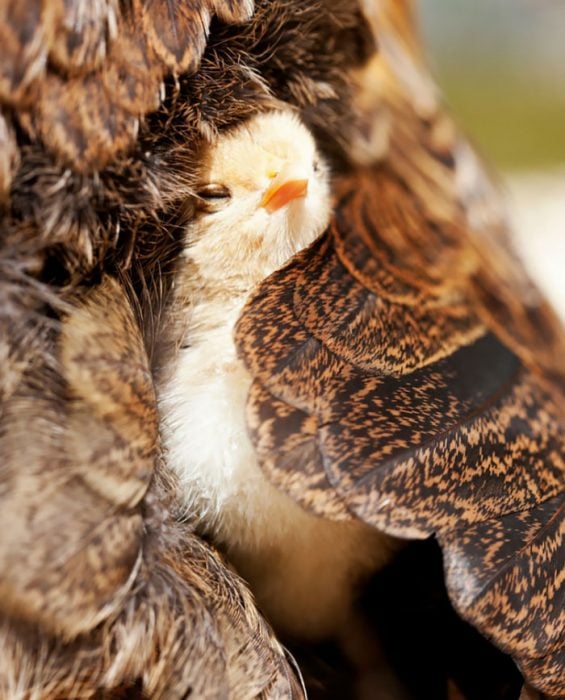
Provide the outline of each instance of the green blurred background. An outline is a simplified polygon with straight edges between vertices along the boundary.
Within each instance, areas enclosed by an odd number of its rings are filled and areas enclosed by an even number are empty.
[[[508,218],[515,236],[515,244],[527,269],[565,321],[565,0],[419,0],[422,30],[433,70],[447,100],[460,123],[487,159],[496,166],[501,174],[502,191],[506,194]]]
[[[421,24],[434,71],[452,108],[483,150],[496,164],[505,169],[539,169],[565,163],[565,0],[420,0]]]

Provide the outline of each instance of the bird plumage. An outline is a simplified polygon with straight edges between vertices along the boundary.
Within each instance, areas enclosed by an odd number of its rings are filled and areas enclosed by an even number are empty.
[[[26,343],[21,378],[3,399],[0,444],[3,457],[2,527],[5,533],[1,540],[3,621],[0,627],[0,696],[8,698],[92,697],[100,692],[133,691],[138,684],[151,697],[183,697],[188,691],[200,696],[301,697],[300,682],[277,641],[258,614],[249,592],[213,551],[198,538],[191,527],[176,520],[175,483],[160,457],[156,408],[150,369],[133,309],[120,283],[107,276],[97,286],[68,295],[60,309],[61,321],[46,331],[53,351],[48,355],[42,345]]]
[[[160,338],[160,321],[151,311],[162,306],[183,244],[184,229],[176,213],[195,192],[201,146],[264,109],[295,107],[344,181],[330,249],[317,259],[303,256],[265,286],[265,311],[271,323],[282,299],[291,312],[273,336],[248,324],[249,336],[238,340],[253,378],[250,412],[252,435],[263,466],[278,485],[306,507],[336,519],[351,518],[350,508],[376,524],[378,489],[360,490],[343,469],[353,438],[375,428],[365,395],[350,391],[351,366],[364,365],[362,376],[379,360],[403,377],[415,362],[424,374],[472,341],[480,317],[559,398],[565,374],[563,330],[508,248],[495,191],[479,160],[446,115],[420,53],[408,1],[256,1],[252,18],[249,3],[132,2],[10,2],[0,2],[0,218],[0,368],[3,513],[17,515],[2,528],[0,569],[2,632],[0,675],[6,693],[32,691],[45,697],[92,697],[133,688],[156,697],[197,696],[272,697],[302,694],[292,671],[242,585],[189,526],[178,523],[175,481],[166,473],[155,437],[149,371],[159,377],[162,368],[142,357],[141,385],[129,364],[145,338],[149,358],[163,358],[150,344]],[[490,431],[479,420],[482,455],[499,478],[489,505],[491,518],[438,530],[445,554],[451,597],[464,616],[515,658],[534,686],[562,695],[563,643],[559,610],[563,483],[555,440],[560,430],[553,403],[524,370],[525,384],[512,393],[503,416],[489,411]],[[112,289],[118,306],[109,316],[123,319],[141,302],[143,314],[114,331],[122,339],[107,352],[68,353],[72,316],[107,335],[110,320],[94,314],[88,299],[102,299],[112,310]],[[427,505],[468,502],[470,514],[481,512],[481,482],[468,467],[455,482],[432,470]],[[317,431],[330,430],[314,418],[351,397],[357,400],[342,434],[333,438],[329,476],[315,451]],[[307,329],[294,379],[277,376],[279,394],[271,391],[277,349],[294,347],[299,321]],[[383,325],[384,351],[375,352],[374,306],[383,289],[406,312]],[[111,391],[102,403],[93,377],[113,376],[126,347],[123,399]],[[110,540],[91,525],[98,517],[106,524],[134,524],[117,543],[128,554],[116,564]],[[117,439],[117,452],[136,461],[128,466],[89,451],[93,435]],[[87,535],[71,577],[61,576],[59,549]],[[535,465],[533,486],[521,490],[512,478],[520,449]],[[517,431],[513,453],[499,460],[501,422],[531,432],[531,442]],[[419,512],[421,533],[433,526],[414,492],[414,503],[403,505],[408,522]],[[305,282],[319,262],[316,280],[329,283],[313,299]],[[360,302],[342,319],[328,313],[344,298]],[[359,217],[364,208],[379,222],[380,234],[357,237],[371,228]],[[77,492],[85,471],[100,500]],[[317,331],[336,351],[329,359],[318,351]],[[115,572],[115,588],[103,577],[88,578],[93,570]],[[434,311],[452,318],[426,325],[424,316]],[[519,511],[501,513],[498,501],[520,503]],[[347,273],[329,280],[337,259]],[[243,316],[243,329],[257,309],[257,299]],[[366,464],[368,484],[380,469]],[[342,354],[350,367],[335,372]],[[409,342],[417,344],[417,358],[410,357]],[[24,514],[29,513],[36,528],[29,531]],[[58,497],[73,507],[57,509]],[[86,629],[109,612],[99,627]],[[474,486],[462,495],[461,483]]]
[[[269,479],[314,513],[341,519],[350,513],[392,534],[409,537],[436,536],[443,548],[450,595],[456,610],[515,657],[527,678],[550,694],[562,694],[563,646],[562,583],[565,451],[561,376],[563,331],[556,315],[525,275],[513,250],[492,181],[446,114],[410,40],[400,32],[356,75],[360,88],[353,101],[362,130],[351,142],[351,158],[356,164],[335,181],[336,209],[327,237],[262,286],[244,310],[236,332],[239,350],[254,378],[248,406],[253,441]],[[369,16],[377,34],[387,25],[377,3]],[[505,542],[503,563],[491,559],[500,539]],[[487,333],[490,327],[527,366]],[[384,122],[384,132],[362,127]],[[269,354],[261,350],[265,337],[271,339]]]

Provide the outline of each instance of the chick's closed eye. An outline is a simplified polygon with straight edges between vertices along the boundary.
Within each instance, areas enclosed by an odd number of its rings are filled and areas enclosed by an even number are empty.
[[[211,200],[218,199],[227,199],[231,197],[231,192],[227,186],[219,183],[211,183],[202,186],[197,192],[197,197],[203,199]]]
[[[221,183],[208,183],[198,187],[195,198],[195,208],[197,212],[212,213],[220,210],[227,205],[231,197],[231,191],[227,186]]]

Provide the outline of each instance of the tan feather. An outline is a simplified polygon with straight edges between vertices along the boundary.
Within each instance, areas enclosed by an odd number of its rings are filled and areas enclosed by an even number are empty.
[[[19,152],[17,146],[14,132],[11,124],[4,114],[0,113],[0,203],[7,200],[13,177],[16,170],[19,164]]]
[[[0,100],[10,105],[20,105],[30,101],[30,87],[34,81],[43,77],[49,47],[54,31],[53,17],[44,4],[35,0],[6,0],[0,4]]]
[[[132,309],[121,285],[108,276],[99,285],[70,296],[62,307],[62,323],[21,348],[20,374],[13,359],[10,383],[5,383],[0,438],[2,453],[2,521],[1,560],[0,696],[5,697],[91,697],[140,684],[144,693],[156,698],[183,698],[189,690],[197,697],[302,698],[301,682],[257,611],[247,590],[208,547],[199,541],[188,526],[174,522],[175,485],[170,476],[164,477],[160,460],[155,399],[147,359]]]
[[[104,62],[111,46],[118,35],[118,18],[121,14],[118,0],[52,0],[45,4],[54,19],[55,33],[50,48],[49,57],[66,75],[81,74],[96,69]]]

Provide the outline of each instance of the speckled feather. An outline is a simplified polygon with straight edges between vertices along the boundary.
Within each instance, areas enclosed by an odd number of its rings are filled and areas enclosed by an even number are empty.
[[[329,235],[264,283],[241,318],[238,330],[240,350],[255,378],[250,397],[248,419],[256,449],[271,480],[305,506],[325,517],[340,519],[355,516],[394,535],[420,538],[434,533],[444,547],[450,593],[459,610],[504,649],[514,654],[536,683],[557,695],[561,690],[560,666],[563,649],[563,621],[554,599],[563,600],[563,582],[559,579],[563,557],[563,477],[565,470],[565,426],[553,401],[534,376],[469,314],[464,324],[459,303],[452,308],[434,296],[418,307],[387,300],[357,282],[340,261]],[[541,558],[536,576],[519,584],[486,559],[473,560],[472,547],[483,547],[508,515],[529,512],[550,499],[562,505],[555,517],[558,526],[543,531],[545,556]],[[514,567],[533,566],[533,556],[523,554],[524,542],[515,535],[508,542]],[[494,599],[486,603],[485,584],[476,593],[473,578],[482,577]],[[467,550],[471,559],[454,574],[449,564],[452,558],[465,562]],[[538,619],[547,619],[549,641],[540,633]],[[514,602],[509,608],[495,605],[507,596]],[[539,656],[549,656],[546,664],[531,665]],[[512,597],[527,584],[527,593]],[[438,357],[437,343],[444,349]]]
[[[553,309],[529,278],[514,248],[499,194],[492,176],[469,144],[461,135],[443,106],[422,54],[411,2],[364,2],[365,12],[381,50],[357,74],[357,88],[352,102],[361,128],[354,131],[349,151],[355,163],[366,165],[378,160],[386,162],[394,173],[396,184],[379,183],[379,195],[387,205],[373,208],[372,215],[379,227],[380,258],[387,268],[392,264],[401,280],[419,280],[431,290],[438,285],[445,290],[463,291],[470,304],[483,320],[545,383],[561,411],[565,414],[565,329]],[[426,223],[417,230],[408,221],[402,210],[407,202],[409,207],[420,211]],[[399,185],[405,189],[405,197],[393,196]],[[384,158],[381,145],[383,130],[386,144]],[[370,197],[374,200],[376,187]]]
[[[331,487],[318,444],[321,411],[333,420],[332,401],[349,397],[347,384],[372,377],[369,394],[354,394],[357,407],[379,394],[375,377],[387,376],[391,384],[417,373],[441,388],[430,430],[465,407],[452,397],[444,363],[474,343],[486,343],[508,372],[519,363],[493,339],[483,337],[479,317],[554,389],[563,385],[563,330],[510,253],[491,181],[438,103],[435,88],[422,61],[408,0],[364,1],[370,32],[355,1],[258,0],[252,20],[237,27],[225,23],[246,19],[249,4],[203,2],[205,24],[188,25],[180,3],[3,0],[0,4],[0,206],[2,237],[0,252],[0,395],[16,423],[41,427],[39,451],[22,427],[15,448],[31,455],[27,463],[16,456],[12,466],[35,487],[22,493],[22,509],[48,521],[53,503],[37,496],[37,466],[47,461],[61,469],[61,441],[81,453],[101,420],[100,405],[80,393],[84,367],[77,371],[77,396],[71,400],[61,364],[57,317],[72,319],[72,288],[100,282],[100,271],[119,269],[147,305],[140,321],[150,352],[161,334],[158,313],[182,234],[176,211],[191,191],[200,142],[281,100],[299,109],[329,157],[350,171],[341,191],[345,197],[352,180],[364,186],[338,213],[323,256],[308,253],[299,265],[315,268],[333,296],[338,288],[353,302],[344,320],[326,312],[344,308],[341,292],[328,304],[303,288],[295,312],[247,358],[257,378],[251,394],[250,419],[261,458],[274,479],[304,505],[335,518],[367,517],[371,522],[396,518],[405,529],[414,523],[413,500],[404,511],[380,516],[371,493],[335,470]],[[146,497],[135,504],[147,481],[146,464],[120,465],[133,489],[108,521],[132,543],[115,573],[118,586],[127,576],[141,540],[143,554],[136,575],[109,618],[65,647],[47,629],[60,629],[65,637],[85,622],[75,611],[99,616],[106,586],[98,578],[70,595],[74,615],[60,614],[61,598],[36,596],[39,578],[16,580],[10,594],[36,621],[27,625],[2,610],[2,689],[40,688],[44,697],[93,696],[100,691],[133,685],[155,697],[181,697],[192,686],[195,696],[241,694],[288,698],[288,682],[301,692],[244,588],[209,549],[175,521],[174,490],[155,453]],[[434,503],[445,479],[444,461],[414,482],[429,487],[416,523],[421,533],[436,529],[442,542],[452,597],[463,615],[516,657],[534,685],[560,693],[564,628],[540,628],[541,614],[560,605],[563,511],[562,450],[553,465],[548,457],[563,437],[546,393],[521,369],[512,388],[480,423],[481,399],[469,422],[491,460],[495,489],[504,492],[504,516],[500,519],[494,492],[481,509],[478,474],[467,474],[472,490],[458,501],[456,479],[447,478],[445,497]],[[283,340],[288,351],[298,339],[301,385],[279,381],[275,398],[269,381]],[[293,265],[263,290],[265,300],[291,306],[297,287]],[[155,436],[135,429],[125,453],[147,454]],[[32,544],[49,561],[61,540],[41,537]],[[375,224],[351,227],[364,196]],[[547,503],[553,515],[546,529],[536,530],[536,513]],[[516,454],[526,455],[520,486],[512,487]],[[355,442],[375,416],[367,415],[345,436]],[[207,20],[217,11],[198,71],[190,75],[204,46]],[[17,556],[21,531],[11,525],[14,541],[1,543]],[[535,502],[513,515],[510,506],[525,494]],[[126,426],[135,427],[140,414],[123,405]],[[11,497],[12,481],[2,471],[2,499]],[[118,436],[125,425],[102,420],[104,430]],[[99,567],[108,541],[99,540],[93,561]],[[458,527],[448,501],[454,495],[463,520]],[[250,346],[263,329],[251,327],[241,347]],[[372,247],[369,232],[378,224],[383,233]],[[496,555],[502,537],[508,558],[502,564]],[[375,354],[370,345],[384,336],[389,342]],[[180,46],[177,37],[193,36],[194,47]],[[509,602],[512,597],[525,606],[523,618]],[[1,413],[0,439],[11,439]],[[509,446],[501,444],[509,424],[514,432]],[[26,392],[36,408],[27,422]],[[52,485],[65,499],[66,480]],[[69,420],[79,421],[82,433],[69,431]],[[401,304],[405,325],[390,310]],[[381,50],[366,64],[377,38]],[[326,264],[337,282],[322,278]],[[98,365],[89,346],[83,358]],[[76,533],[87,530],[79,512]],[[99,464],[102,475],[109,466],[106,455]],[[204,644],[209,665],[201,667]],[[110,392],[110,407],[121,402]],[[163,18],[172,11],[178,24]],[[76,526],[69,516],[65,531]]]
[[[334,184],[337,197],[334,219],[326,236],[265,282],[244,311],[237,332],[241,355],[255,378],[248,405],[249,427],[263,466],[273,482],[315,513],[336,519],[355,516],[390,533],[407,537],[436,536],[444,549],[449,593],[459,612],[516,659],[531,683],[553,696],[564,694],[563,543],[565,464],[565,426],[562,413],[563,331],[551,309],[531,284],[512,250],[490,179],[443,112],[411,42],[401,40],[409,25],[391,39],[406,61],[385,50],[359,76],[358,109],[368,122],[389,114],[386,152],[377,154],[378,136],[362,130],[351,145],[352,159],[364,161]],[[398,77],[394,89],[383,90],[395,69],[407,70],[410,82]],[[371,18],[378,37],[386,26],[378,12]],[[545,528],[535,528],[536,512],[551,518]],[[502,537],[506,546],[504,565],[495,559]],[[369,165],[371,144],[375,146],[374,165]],[[510,349],[489,333],[489,326]],[[517,527],[532,520],[531,528]]]
[[[333,129],[346,122],[347,66],[360,64],[366,31],[355,0],[339,4],[259,1],[252,21],[231,27],[249,14],[251,4],[232,2],[194,3],[194,24],[185,12],[185,2],[102,2],[0,3],[2,43],[0,77],[1,126],[0,369],[0,432],[11,457],[1,474],[3,518],[19,512],[2,539],[3,557],[14,569],[3,569],[10,608],[2,607],[1,695],[35,690],[43,697],[90,697],[130,688],[157,697],[227,697],[303,697],[301,683],[242,584],[190,528],[177,522],[176,484],[164,471],[154,425],[154,407],[147,356],[139,357],[141,332],[151,356],[162,335],[159,312],[182,236],[178,215],[192,189],[202,141],[283,99],[312,111],[311,122]],[[89,544],[60,570],[59,544],[74,552],[83,536]],[[191,74],[203,49],[209,20],[217,13],[198,72]],[[121,277],[121,285],[105,282],[106,292],[99,288],[104,270]],[[121,373],[123,380],[102,393],[100,387]],[[124,288],[138,313],[132,324]],[[115,287],[116,299],[105,301],[109,285]],[[298,58],[294,71],[280,71]],[[97,313],[88,299],[103,303]],[[15,475],[23,488],[13,490]],[[161,102],[160,109],[143,120]]]

